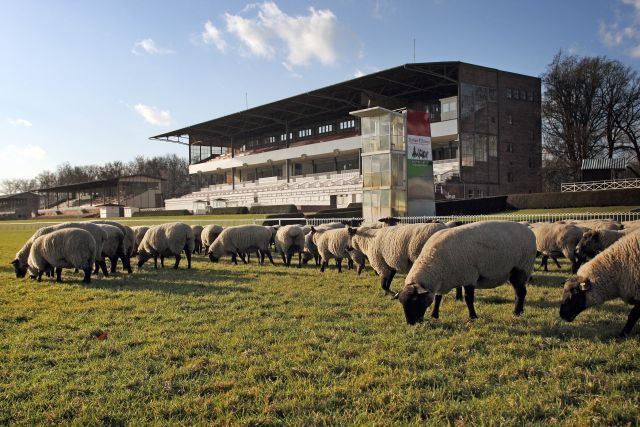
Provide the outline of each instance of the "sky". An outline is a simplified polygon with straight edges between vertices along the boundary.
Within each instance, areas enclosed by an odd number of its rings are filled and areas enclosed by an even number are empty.
[[[88,0],[0,0],[0,178],[30,178],[63,162],[79,165],[131,160],[137,155],[187,154],[185,146],[147,139],[151,136],[210,119],[252,107],[358,76],[412,62],[420,62],[457,60],[538,77],[559,50],[580,55],[604,55],[640,69],[640,0],[540,0],[536,1],[492,0],[398,0],[275,1],[257,2],[236,1]]]

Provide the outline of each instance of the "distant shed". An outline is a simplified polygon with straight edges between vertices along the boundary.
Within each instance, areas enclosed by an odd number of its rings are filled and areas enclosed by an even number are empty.
[[[30,218],[37,215],[40,199],[39,195],[31,192],[25,192],[16,194],[0,196],[0,218],[9,219],[23,219]]]
[[[597,181],[617,179],[623,178],[626,168],[626,160],[622,158],[615,158],[613,159],[586,159],[582,161],[581,170],[581,181]]]

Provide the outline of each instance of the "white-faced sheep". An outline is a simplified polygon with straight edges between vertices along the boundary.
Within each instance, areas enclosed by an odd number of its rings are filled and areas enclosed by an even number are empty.
[[[150,228],[149,226],[135,226],[137,227],[132,227],[132,231],[134,232],[134,243],[132,252],[132,256],[137,256],[138,252],[138,249],[143,238],[146,233]]]
[[[181,252],[184,250],[187,260],[189,270],[191,267],[191,257],[194,247],[194,239],[193,232],[190,226],[186,224],[177,222],[158,225],[150,228],[146,233],[140,245],[137,258],[138,260],[138,268],[142,267],[146,261],[153,257],[154,261],[154,268],[157,268],[157,258],[160,257],[163,265],[163,257],[173,256],[175,259],[174,269],[178,269],[181,258]]]
[[[126,225],[120,223],[116,221],[104,220],[100,220],[98,221],[92,221],[93,223],[98,224],[104,224],[114,226],[120,229],[124,236],[123,243],[123,255],[118,257],[122,260],[123,265],[123,269],[127,271],[130,275],[132,271],[130,263],[130,260],[133,254],[133,250],[135,239],[134,232],[132,228]],[[112,264],[112,272],[115,272],[115,267],[117,264],[117,257],[114,261],[115,264]]]
[[[96,244],[96,253],[94,258],[101,268],[104,275],[108,276],[106,264],[103,259],[101,262],[102,246],[107,237],[106,232],[97,225],[89,222],[67,222],[38,229],[27,241],[17,253],[15,260],[11,263],[14,267],[17,278],[25,277],[28,266],[28,259],[31,246],[33,242],[36,238],[57,230],[69,228],[78,228],[88,231],[94,239]]]
[[[203,245],[202,240],[202,232],[204,228],[203,226],[199,225],[191,225],[192,230],[194,235],[194,253],[201,254]]]
[[[564,256],[570,261],[572,272],[576,272],[580,262],[575,258],[575,249],[583,234],[583,230],[576,225],[559,223],[542,223],[531,228],[535,236],[537,250],[542,256],[541,267],[544,267],[544,271],[548,271],[547,262],[550,257],[555,261],[559,269],[560,267],[556,257]]]
[[[519,316],[523,310],[526,293],[526,283],[533,271],[536,254],[536,244],[535,237],[529,228],[521,224],[508,221],[488,221],[469,224],[454,228],[439,231],[428,240],[405,279],[405,286],[396,296],[402,304],[407,323],[414,324],[423,320],[426,309],[436,299],[432,316],[437,317],[442,296],[454,288],[462,286],[465,290],[465,298],[470,318],[477,318],[474,306],[474,288],[494,288],[508,281],[512,284],[516,295],[514,313]]]
[[[92,267],[95,263],[96,245],[95,240],[89,231],[77,228],[67,228],[53,231],[38,237],[34,239],[31,245],[28,260],[28,267],[31,277],[41,281],[42,274],[55,269],[56,281],[61,282],[61,273],[63,268],[74,268],[84,271],[83,283],[90,283]]]
[[[419,255],[424,245],[434,233],[448,228],[443,223],[429,223],[427,224],[408,224],[374,229],[363,227],[356,229],[350,227],[349,232],[351,240],[350,246],[366,255],[373,269],[377,272],[381,279],[381,287],[385,293],[393,295],[390,286],[396,272],[407,273]]]
[[[575,249],[575,255],[578,261],[582,263],[594,257],[598,254],[621,238],[626,234],[624,230],[619,231],[615,230],[601,229],[603,230],[591,230],[584,232]]]
[[[233,263],[237,264],[237,256],[246,254],[259,250],[263,257],[265,254],[273,265],[273,259],[269,248],[272,241],[273,232],[270,228],[258,225],[239,225],[225,228],[210,246],[208,252],[209,259],[213,262],[217,262],[222,256],[230,255]]]
[[[561,318],[569,322],[573,321],[577,315],[587,308],[596,305],[618,298],[633,306],[620,336],[628,336],[640,316],[640,233],[633,232],[619,240],[598,255],[594,259],[580,267],[576,275],[570,278],[565,282],[560,310]]]
[[[96,224],[106,232],[107,238],[103,244],[101,256],[103,260],[107,257],[110,261],[111,267],[109,272],[116,273],[117,258],[125,259],[124,248],[124,234],[119,228],[112,225],[99,223],[101,224]],[[97,265],[94,274],[98,274],[98,269]]]
[[[275,244],[277,249],[282,255],[283,261],[285,265],[290,266],[292,257],[294,253],[298,253],[298,267],[301,267],[302,261],[302,252],[304,249],[304,231],[300,225],[284,225],[286,226],[279,227],[275,235]]]
[[[223,230],[222,226],[215,224],[209,224],[204,227],[201,233],[201,240],[203,247],[204,253],[206,254],[209,248]]]

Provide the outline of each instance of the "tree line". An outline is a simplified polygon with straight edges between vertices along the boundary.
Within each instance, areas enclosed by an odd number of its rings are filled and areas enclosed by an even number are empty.
[[[572,55],[558,52],[541,77],[543,88],[542,112],[543,150],[543,176],[547,190],[557,190],[561,182],[580,180],[582,159],[607,158],[624,157],[637,162],[640,157],[640,75],[630,67],[618,61],[601,56],[595,57]]]
[[[98,165],[73,166],[67,162],[57,166],[55,171],[45,170],[32,179],[5,179],[0,182],[0,193],[10,194],[63,185],[109,179],[125,176],[142,174],[165,179],[162,185],[164,198],[179,197],[191,191],[191,187],[188,170],[188,161],[174,154],[152,157],[137,156],[132,161],[126,162],[116,161]]]

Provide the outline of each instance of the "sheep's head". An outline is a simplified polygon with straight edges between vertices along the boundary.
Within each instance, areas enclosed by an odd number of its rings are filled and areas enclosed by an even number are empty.
[[[418,284],[407,284],[394,298],[399,300],[402,305],[407,323],[411,325],[424,321],[424,315],[428,307],[432,304],[434,297],[432,293]]]
[[[348,252],[353,251],[354,247],[353,248],[352,240],[353,236],[357,233],[357,228],[348,227],[348,241],[346,249]]]
[[[591,230],[583,234],[575,249],[575,253],[578,259],[584,260],[588,258],[592,258],[604,249],[600,238],[600,235],[597,231]]]
[[[563,320],[570,322],[574,320],[577,315],[587,308],[587,295],[592,286],[591,282],[587,279],[583,279],[577,276],[573,276],[566,280],[564,287],[562,300],[560,308],[560,315]]]
[[[11,263],[11,264],[14,268],[15,273],[17,278],[23,278],[26,276],[27,270],[27,265],[21,265],[19,260],[18,259],[14,259]]]
[[[151,257],[149,253],[144,250],[140,250],[137,255],[137,266],[139,270]]]
[[[302,255],[302,264],[306,265],[313,257],[313,256],[310,252],[304,251]]]
[[[389,226],[393,226],[397,225],[400,221],[398,218],[392,217],[386,217],[384,218],[380,218],[379,221],[380,222],[387,224]]]
[[[210,260],[210,261],[215,263],[219,261],[219,257],[215,256],[213,252],[209,251],[208,256],[208,257]]]

